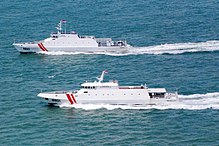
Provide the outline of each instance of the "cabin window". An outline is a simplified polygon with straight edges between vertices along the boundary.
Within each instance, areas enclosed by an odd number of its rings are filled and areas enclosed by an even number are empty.
[[[150,98],[164,98],[165,97],[165,93],[149,93]]]
[[[101,86],[104,88],[109,88],[109,86]]]
[[[93,86],[81,86],[82,89],[95,89],[97,87]]]
[[[84,91],[84,93],[88,93],[88,91]]]

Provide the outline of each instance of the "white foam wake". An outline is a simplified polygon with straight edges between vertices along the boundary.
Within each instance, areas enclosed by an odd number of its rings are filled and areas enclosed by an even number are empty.
[[[191,52],[201,52],[218,51],[219,49],[219,41],[206,41],[208,42],[190,43],[185,43],[169,44],[165,44],[154,46],[144,47],[140,47],[130,51],[129,53],[134,54],[179,54]]]
[[[204,52],[215,51],[219,51],[219,41],[215,40],[213,41],[202,42],[196,43],[183,43],[169,44],[165,44],[153,46],[141,47],[130,47],[130,49],[126,51],[119,51],[119,50],[115,52],[88,52],[90,53],[84,52],[61,52],[63,51],[55,52],[41,52],[42,54],[51,55],[68,55],[87,54],[101,54],[113,56],[123,56],[130,55],[149,54],[156,54],[154,55],[161,54],[179,54],[191,52]]]
[[[65,108],[78,108],[86,110],[94,110],[104,108],[108,110],[119,109],[158,109],[162,110],[169,109],[185,109],[192,110],[211,109],[209,108],[215,109],[219,109],[219,92],[215,92],[217,93],[198,94],[188,95],[179,95],[179,101],[153,105],[144,105],[140,106],[128,105],[117,105],[99,104],[77,104],[73,105],[65,104],[60,105],[60,107]]]

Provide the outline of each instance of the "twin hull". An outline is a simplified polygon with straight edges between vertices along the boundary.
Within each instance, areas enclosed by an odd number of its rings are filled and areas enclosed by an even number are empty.
[[[101,90],[86,90],[82,89],[77,92],[67,91],[47,92],[38,94],[38,96],[43,98],[50,104],[57,105],[57,106],[63,103],[72,105],[73,104],[109,104],[130,105],[141,105],[161,103],[173,101],[176,101],[176,98],[171,98],[170,96],[166,96],[162,98],[151,98],[148,93],[147,89],[115,89],[109,90],[111,89]]]

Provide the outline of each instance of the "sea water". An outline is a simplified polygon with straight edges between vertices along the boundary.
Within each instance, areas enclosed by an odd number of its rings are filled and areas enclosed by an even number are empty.
[[[219,145],[219,51],[219,21],[218,17],[219,11],[219,2],[212,0],[191,1],[187,0],[181,1],[168,0],[164,1],[152,0],[145,1],[141,0],[135,1],[110,1],[106,0],[96,1],[47,1],[38,1],[34,0],[26,1],[17,0],[12,2],[2,0],[0,4],[0,44],[1,48],[0,55],[1,76],[0,81],[0,100],[0,145],[7,145]],[[69,90],[78,89],[83,81],[94,81],[104,68],[109,71],[104,80],[117,79],[121,85],[137,85],[146,84],[150,87],[164,87],[171,91],[178,91],[180,103],[142,106],[114,105],[62,105],[58,107],[50,107],[36,95],[42,91]],[[12,42],[40,40],[47,38],[61,19],[67,20],[67,30],[74,30],[83,35],[93,35],[97,37],[111,37],[118,40],[124,38],[132,47],[129,51],[121,52],[88,53],[78,52],[53,52],[34,54],[20,55],[12,45]]]

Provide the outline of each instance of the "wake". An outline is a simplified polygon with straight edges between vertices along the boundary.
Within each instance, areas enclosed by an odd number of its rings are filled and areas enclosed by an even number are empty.
[[[87,110],[94,110],[103,108],[108,110],[121,109],[131,109],[135,110],[144,109],[157,109],[161,110],[170,109],[181,109],[194,110],[213,109],[219,109],[219,92],[214,92],[216,93],[199,94],[187,95],[179,95],[179,101],[161,104],[151,105],[142,105],[138,106],[130,105],[118,105],[98,104],[79,104],[73,105],[63,104],[59,106],[62,108],[76,108]]]
[[[183,43],[169,44],[165,44],[153,46],[141,47],[131,47],[127,50],[125,51],[107,52],[88,52],[90,53],[84,52],[61,52],[63,51],[57,52],[42,52],[42,54],[51,55],[68,55],[87,54],[99,54],[113,56],[122,56],[131,55],[150,54],[158,55],[165,54],[179,54],[197,52],[206,52],[219,51],[219,41],[215,40],[213,41],[202,42],[196,43]]]

